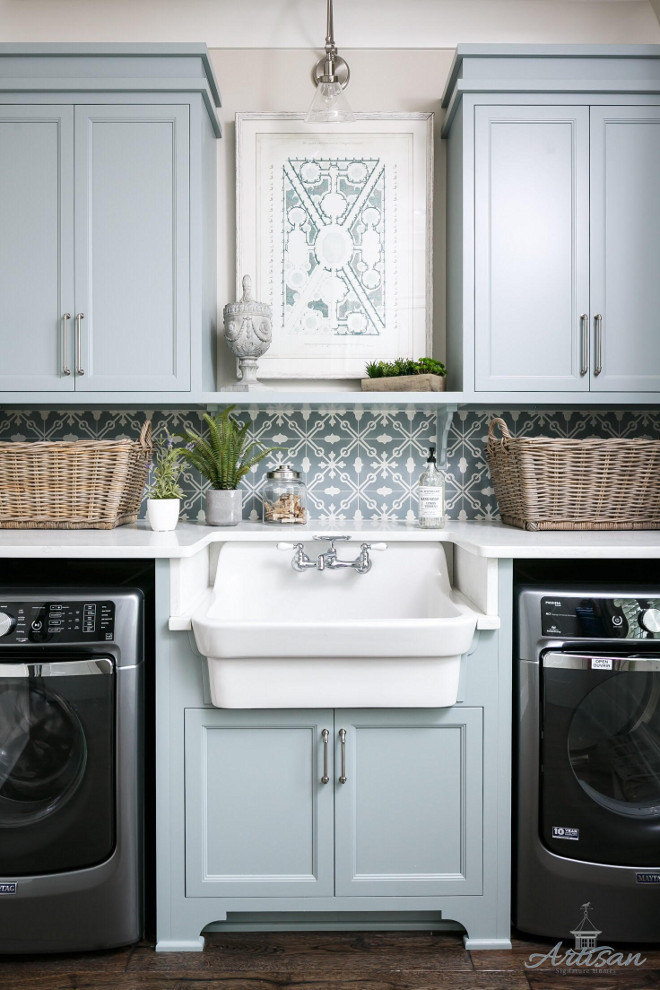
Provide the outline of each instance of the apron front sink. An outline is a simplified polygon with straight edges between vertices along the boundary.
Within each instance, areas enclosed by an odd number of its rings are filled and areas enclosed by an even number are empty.
[[[279,552],[273,543],[225,543],[220,551],[212,599],[191,618],[198,650],[208,658],[212,701],[221,707],[441,706],[455,703],[461,655],[469,651],[479,615],[451,591],[444,548],[439,543],[393,543],[382,553],[372,554],[372,568],[363,575],[352,569],[295,571],[291,565],[293,551]],[[351,560],[359,553],[359,541],[337,545],[338,557]],[[312,561],[326,549],[323,544],[307,542],[304,549]]]

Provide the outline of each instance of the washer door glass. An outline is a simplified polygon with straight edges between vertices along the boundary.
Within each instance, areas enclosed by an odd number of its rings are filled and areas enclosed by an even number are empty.
[[[568,752],[571,768],[584,792],[599,805],[617,814],[629,817],[646,818],[660,814],[660,673],[635,669],[621,669],[617,674],[599,683],[590,690],[577,706],[570,723],[567,740]]]
[[[75,791],[84,773],[87,756],[85,737],[78,715],[61,695],[46,686],[37,686],[28,679],[10,683],[0,681],[0,825],[7,826],[29,824],[43,819],[64,805]]]

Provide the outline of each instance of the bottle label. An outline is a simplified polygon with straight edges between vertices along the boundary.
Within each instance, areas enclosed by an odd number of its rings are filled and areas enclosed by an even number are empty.
[[[441,487],[434,487],[418,486],[419,517],[434,517],[440,519],[443,515],[443,493]]]

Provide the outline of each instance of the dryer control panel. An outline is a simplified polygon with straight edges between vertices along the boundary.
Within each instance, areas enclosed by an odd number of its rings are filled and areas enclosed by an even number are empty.
[[[541,597],[542,634],[547,637],[578,638],[591,640],[600,638],[638,640],[660,639],[660,598],[613,597],[561,595]]]
[[[54,645],[77,643],[113,641],[115,633],[115,602],[107,600],[97,600],[7,601],[0,600],[0,644],[11,645],[48,643]]]

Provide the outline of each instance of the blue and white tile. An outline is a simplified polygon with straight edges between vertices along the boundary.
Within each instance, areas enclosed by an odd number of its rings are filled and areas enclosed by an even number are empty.
[[[307,485],[310,517],[320,520],[343,519],[415,520],[417,512],[416,486],[430,445],[435,445],[435,417],[432,411],[378,407],[249,407],[233,412],[240,423],[250,422],[249,440],[266,447],[280,447],[247,473],[244,483],[244,518],[262,519],[262,491],[266,472],[282,462],[301,472]],[[446,469],[447,517],[454,519],[498,519],[497,507],[485,457],[489,421],[496,416],[503,417],[513,436],[586,437],[660,437],[660,410],[618,410],[599,409],[463,410],[455,412],[449,433]],[[184,427],[205,433],[203,410],[166,410],[149,413],[139,410],[45,410],[11,409],[0,415],[0,437],[1,441],[137,438],[147,415],[152,417],[154,438],[176,433]],[[207,482],[188,464],[181,477],[184,496],[181,516],[192,520],[203,519]]]

